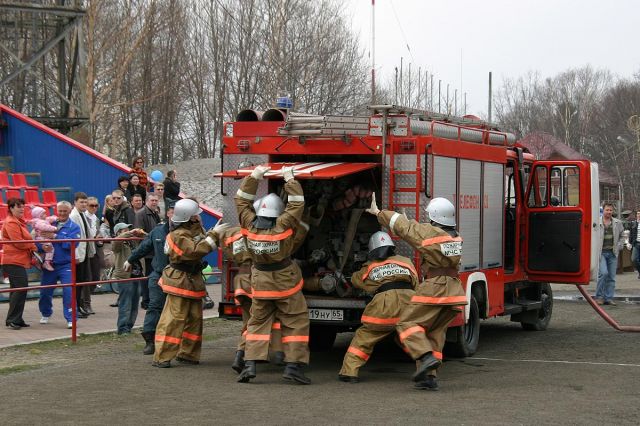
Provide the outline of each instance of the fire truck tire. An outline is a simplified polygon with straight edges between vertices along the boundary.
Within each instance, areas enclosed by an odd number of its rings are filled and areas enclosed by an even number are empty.
[[[531,331],[542,331],[546,330],[551,319],[553,308],[553,293],[550,284],[546,283],[541,285],[541,296],[542,308],[538,310],[536,319],[532,322],[521,322],[521,325],[524,330]]]
[[[313,352],[325,352],[330,350],[333,346],[336,339],[337,333],[337,329],[334,327],[328,326],[310,325],[309,345],[309,349]]]
[[[480,320],[478,304],[474,295],[471,295],[469,306],[469,318],[466,324],[462,326],[454,327],[453,330],[455,337],[455,341],[447,342],[445,348],[445,352],[447,356],[462,358],[463,357],[469,357],[476,353],[478,347],[480,334]]]

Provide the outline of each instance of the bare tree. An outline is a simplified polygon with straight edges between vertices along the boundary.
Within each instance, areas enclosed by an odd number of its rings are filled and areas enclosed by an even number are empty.
[[[520,137],[535,131],[544,131],[562,139],[566,144],[601,164],[607,169],[615,173],[622,183],[627,207],[635,207],[640,201],[640,193],[637,183],[640,178],[640,155],[633,135],[626,125],[629,117],[640,112],[640,75],[633,80],[615,79],[608,70],[594,70],[588,66],[582,68],[565,71],[553,77],[542,80],[538,74],[530,73],[518,79],[505,81],[496,99],[496,117],[505,128],[515,131]]]

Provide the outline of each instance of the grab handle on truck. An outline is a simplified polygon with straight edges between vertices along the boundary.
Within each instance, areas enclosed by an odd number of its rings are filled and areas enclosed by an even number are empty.
[[[427,144],[425,147],[424,162],[424,193],[427,198],[431,198],[430,185],[428,184],[429,166],[429,160],[428,156],[430,152],[431,144]]]

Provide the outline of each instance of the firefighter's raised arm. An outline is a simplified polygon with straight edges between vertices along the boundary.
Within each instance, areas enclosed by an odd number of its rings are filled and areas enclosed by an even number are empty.
[[[420,251],[424,248],[422,244],[425,239],[434,236],[438,236],[438,232],[431,224],[422,224],[414,220],[410,220],[404,215],[393,211],[383,210],[381,211],[378,207],[376,201],[375,193],[373,193],[370,207],[364,211],[376,216],[380,225],[388,229],[408,243],[415,249]]]
[[[253,206],[258,186],[259,180],[263,179],[265,173],[270,170],[270,167],[264,166],[257,166],[250,175],[244,178],[234,198],[238,214],[240,226],[244,228],[248,228],[256,216]]]
[[[284,190],[287,194],[287,202],[285,210],[277,219],[277,224],[286,229],[296,229],[296,228],[301,220],[304,210],[304,195],[302,187],[298,181],[294,179],[293,168],[289,167],[283,169],[283,176],[285,180]]]

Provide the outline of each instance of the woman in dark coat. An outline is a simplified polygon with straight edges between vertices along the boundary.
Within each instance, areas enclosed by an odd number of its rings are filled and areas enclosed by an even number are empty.
[[[139,178],[137,174],[131,174],[130,180],[130,184],[128,188],[127,194],[127,198],[130,202],[135,194],[139,194],[145,204],[146,200],[146,188],[140,184]]]

